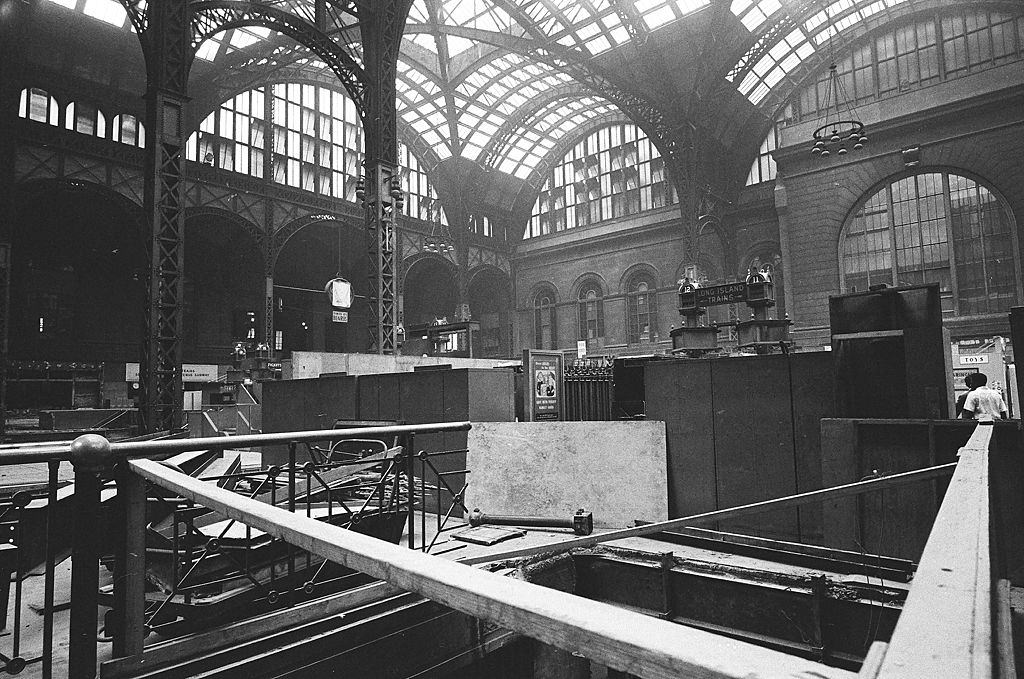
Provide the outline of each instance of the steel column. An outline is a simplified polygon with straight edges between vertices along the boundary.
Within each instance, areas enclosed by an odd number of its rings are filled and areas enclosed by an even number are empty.
[[[367,84],[363,124],[365,139],[365,222],[369,238],[369,309],[370,351],[381,354],[394,354],[397,347],[395,289],[396,260],[395,255],[395,233],[396,219],[402,205],[401,186],[397,163],[397,118],[395,81],[400,43],[411,0],[383,0],[362,6],[359,10],[359,24],[364,53],[364,65]]]
[[[185,139],[185,114],[187,75],[192,56],[189,0],[165,0],[148,7],[149,26],[142,37],[147,60],[147,133],[144,199],[146,215],[151,226],[150,241],[149,301],[140,375],[143,423],[147,431],[171,430],[181,422],[182,401],[180,329],[183,285],[184,183],[182,168]]]

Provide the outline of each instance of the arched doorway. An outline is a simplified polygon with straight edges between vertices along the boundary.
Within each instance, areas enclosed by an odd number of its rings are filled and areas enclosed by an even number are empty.
[[[11,409],[86,406],[100,405],[100,364],[140,360],[146,292],[146,250],[138,207],[100,186],[81,183],[43,182],[21,187],[19,203],[11,229],[11,257],[8,404]],[[38,365],[45,366],[45,374],[33,372]]]
[[[431,344],[427,339],[426,326],[439,321],[453,322],[458,300],[455,266],[439,257],[427,256],[414,261],[408,268],[404,280],[402,303],[402,321],[406,332],[403,353],[410,354],[427,354],[432,352]]]
[[[367,296],[367,260],[365,239],[361,230],[335,220],[324,220],[303,226],[287,240],[278,255],[274,268],[275,348],[285,351],[366,352],[369,347]],[[324,288],[327,282],[339,275],[352,283],[354,300],[345,322],[335,321]]]
[[[484,269],[472,277],[469,287],[469,302],[472,319],[480,323],[479,339],[474,342],[475,356],[485,358],[511,358],[510,317],[511,295],[510,286],[507,275],[495,269]]]
[[[255,227],[246,227],[227,214],[212,212],[190,217],[186,219],[184,258],[184,296],[182,316],[182,345],[183,361],[191,363],[227,363],[232,359],[234,343],[241,341],[249,342],[253,348],[261,340],[264,311],[264,272],[263,257],[254,236]]]

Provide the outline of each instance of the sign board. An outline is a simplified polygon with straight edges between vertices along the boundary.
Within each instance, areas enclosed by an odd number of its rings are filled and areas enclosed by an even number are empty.
[[[332,321],[339,323],[348,323],[348,312],[346,311],[332,310]]]
[[[984,354],[980,354],[976,355],[962,355],[958,358],[961,365],[972,365],[987,364],[989,361],[989,356]]]
[[[977,368],[953,368],[954,384],[954,389],[967,389],[967,386],[964,381],[968,374],[977,374],[980,370]]]
[[[342,278],[338,277],[328,281],[325,287],[325,291],[329,299],[331,306],[340,309],[349,309],[352,304],[352,287],[350,282]]]
[[[587,354],[587,344],[586,340],[577,340],[577,358],[584,358]]]
[[[182,382],[198,383],[215,382],[218,378],[218,366],[211,364],[182,364]],[[140,381],[140,363],[126,363],[126,382],[136,382]]]
[[[523,355],[524,377],[524,417],[526,421],[552,421],[561,419],[562,390],[563,386],[563,357],[562,352],[525,349]]]
[[[745,282],[736,282],[719,285],[711,286],[700,288],[696,288],[694,292],[697,305],[703,307],[726,304],[745,302],[747,298],[747,286]]]

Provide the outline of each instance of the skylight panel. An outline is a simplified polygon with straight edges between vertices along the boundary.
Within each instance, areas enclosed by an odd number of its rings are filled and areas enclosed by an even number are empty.
[[[426,7],[425,0],[415,0],[412,5],[409,12],[409,23],[419,23],[424,24],[429,22],[429,15]]]
[[[596,22],[592,22],[578,29],[576,33],[579,38],[584,41],[600,32],[601,28]]]
[[[214,38],[211,38],[204,41],[199,47],[196,54],[198,58],[208,61],[213,61],[216,57],[220,48],[220,41]]]
[[[76,9],[77,0],[49,0],[53,3],[64,7],[70,9]]]
[[[605,36],[600,36],[585,44],[587,48],[592,54],[599,54],[609,49],[613,46]]]
[[[112,0],[86,0],[83,10],[84,14],[103,21],[114,26],[123,27],[127,19],[127,14],[123,6],[119,3]]]
[[[684,15],[695,11],[709,4],[709,0],[676,0],[676,6],[680,13]]]
[[[468,50],[475,46],[475,42],[469,39],[457,36],[448,35],[444,37],[447,40],[449,55],[452,56],[459,54]]]
[[[437,47],[435,39],[433,35],[428,33],[418,33],[410,36],[409,39],[415,44],[433,53],[437,54]]]

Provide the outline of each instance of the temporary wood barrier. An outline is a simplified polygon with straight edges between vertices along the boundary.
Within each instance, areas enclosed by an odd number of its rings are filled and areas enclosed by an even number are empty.
[[[462,612],[492,622],[564,650],[580,654],[618,670],[647,679],[784,678],[789,679],[854,677],[852,673],[742,642],[654,618],[603,603],[488,572],[393,545],[246,498],[179,473],[151,460],[132,460],[130,469],[155,484],[310,552],[381,579]],[[129,632],[142,635],[141,628]],[[128,577],[144,577],[140,572]]]
[[[983,679],[994,676],[993,649],[993,629],[994,595],[991,535],[989,452],[994,426],[977,426],[967,445],[960,449],[958,466],[947,490],[895,630],[884,653],[878,671],[866,664],[861,677],[892,679],[930,679],[936,677],[955,677],[965,679]]]

